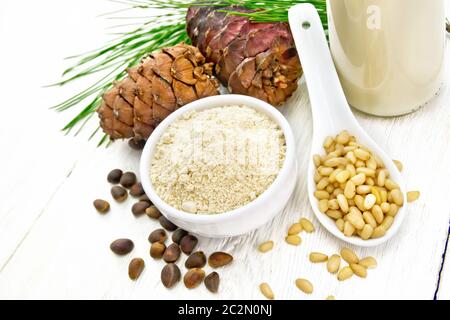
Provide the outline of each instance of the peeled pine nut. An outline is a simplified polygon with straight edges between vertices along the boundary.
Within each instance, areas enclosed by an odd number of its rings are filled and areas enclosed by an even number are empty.
[[[366,161],[366,164],[367,168],[375,170],[377,169],[377,164],[375,160],[372,157],[370,158]]]
[[[340,266],[341,262],[341,258],[339,255],[335,254],[334,254],[328,259],[327,266],[327,271],[333,274],[339,271]]]
[[[303,228],[301,224],[299,223],[294,223],[296,224],[291,225],[289,229],[288,230],[288,235],[294,235],[298,234],[303,231]]]
[[[386,231],[383,226],[379,226],[375,228],[372,235],[372,239],[383,237],[386,233]]]
[[[297,288],[307,294],[311,294],[313,291],[313,286],[311,282],[305,279],[296,279],[295,283],[296,283]]]
[[[343,219],[339,219],[337,220],[336,221],[336,225],[338,229],[342,232],[344,231],[344,225],[345,223]]]
[[[343,170],[337,174],[335,178],[337,182],[341,183],[345,183],[350,177],[350,172],[346,171],[348,170]]]
[[[369,224],[365,224],[362,230],[361,229],[360,237],[364,240],[369,240],[372,235],[374,228]]]
[[[367,176],[365,177],[375,177],[375,170],[373,169],[368,168],[364,167],[360,167],[356,169],[356,171],[359,175],[359,173],[363,173]]]
[[[321,212],[324,213],[328,210],[329,206],[328,203],[330,202],[326,199],[323,199],[319,201],[318,207]]]
[[[345,221],[344,224],[344,228],[343,232],[345,236],[350,237],[354,234],[355,230],[355,228],[349,221]]]
[[[336,300],[336,298],[332,295],[330,295],[326,297],[326,300]]]
[[[370,193],[372,188],[370,185],[360,185],[356,187],[356,190],[357,194],[362,195],[366,195]]]
[[[357,264],[359,261],[359,259],[355,252],[348,248],[345,247],[341,249],[340,254],[341,256],[347,263],[352,264]]]
[[[346,165],[347,163],[347,159],[342,157],[334,157],[336,158],[327,159],[324,163],[325,166],[328,167],[337,167],[341,165]]]
[[[319,167],[321,164],[321,158],[320,156],[316,154],[316,155],[313,156],[313,160],[316,167]]]
[[[329,199],[330,197],[329,193],[325,191],[321,190],[314,192],[314,196],[319,200],[325,199]]]
[[[392,199],[396,205],[401,206],[403,205],[404,201],[402,192],[398,189],[394,189],[390,192]]]
[[[343,145],[347,144],[350,140],[350,135],[348,131],[346,129],[338,134],[336,138],[336,142]]]
[[[376,201],[376,197],[372,194],[367,194],[364,200],[364,208],[365,210],[369,210],[375,205]]]
[[[354,201],[359,210],[364,211],[364,197],[360,196],[362,195],[357,195],[354,197]]]
[[[333,200],[328,200],[328,208],[334,210],[335,210],[339,209],[339,205],[337,201],[337,199],[331,199]]]
[[[377,184],[378,186],[383,187],[385,183],[386,177],[386,172],[384,170],[380,170],[377,177]]]
[[[296,235],[287,235],[285,239],[288,244],[297,246],[300,245],[302,240],[300,236]]]
[[[371,190],[372,194],[375,196],[376,200],[375,204],[381,204],[382,202],[381,196],[380,192],[378,188],[373,186]]]
[[[393,160],[393,161],[397,168],[400,172],[403,170],[403,164],[398,160]]]
[[[340,168],[338,168],[334,170],[329,176],[329,181],[332,183],[336,182],[336,176],[342,171],[344,170]]]
[[[345,213],[347,213],[349,210],[348,201],[347,203],[347,199],[343,194],[339,194],[337,195],[337,199],[340,209]]]
[[[299,222],[300,222],[301,226],[302,226],[304,231],[308,233],[311,233],[315,231],[314,225],[307,219],[305,218],[301,218]]]
[[[354,153],[357,158],[361,160],[366,161],[370,159],[370,154],[366,151],[362,149],[359,148],[359,149],[354,150]]]
[[[399,207],[395,204],[390,204],[389,211],[388,210],[387,215],[394,217],[395,217],[398,212]]]
[[[390,179],[386,179],[385,183],[385,187],[390,191],[395,189],[399,189],[399,188],[398,184],[393,181]]]
[[[390,205],[386,202],[382,202],[384,203],[381,203],[380,207],[383,213],[385,213],[385,214],[389,212],[390,208]]]
[[[380,226],[384,228],[383,229],[387,231],[392,226],[394,219],[392,216],[386,216]]]
[[[350,179],[355,185],[356,186],[362,185],[365,181],[366,179],[366,175],[363,173],[358,173]]]
[[[356,175],[356,168],[352,165],[354,164],[347,164],[345,170],[349,172],[350,173],[350,177],[354,177],[352,176]]]
[[[368,269],[371,269],[376,268],[377,264],[377,262],[375,258],[368,256],[370,257],[363,258],[365,259],[360,260],[358,264]]]
[[[328,185],[325,189],[325,191],[329,192],[327,193],[332,193],[334,190],[334,186],[330,184],[331,185]]]
[[[324,148],[328,148],[332,146],[331,145],[334,143],[334,139],[330,136],[326,137],[326,138],[323,145]]]
[[[342,268],[339,272],[337,276],[338,280],[340,281],[344,281],[352,277],[353,275],[353,271],[349,266],[345,266],[347,267]]]
[[[356,191],[356,188],[354,182],[350,180],[351,181],[347,181],[347,182],[344,189],[344,196],[348,199],[353,199],[355,195]]]
[[[327,216],[328,216],[333,219],[336,220],[342,218],[342,212],[339,210],[331,210],[331,209],[326,212]]]
[[[363,218],[366,223],[372,226],[372,228],[376,228],[378,224],[373,216],[370,212],[367,211],[363,213]]]
[[[367,277],[367,269],[364,267],[358,264],[350,264],[350,267],[354,274],[358,276],[358,277],[365,278]]]
[[[334,171],[333,168],[327,167],[319,167],[318,169],[318,173],[322,176],[328,176]]]
[[[269,251],[272,250],[273,246],[274,246],[274,242],[272,241],[267,241],[260,244],[259,248],[258,248],[260,252],[264,253]]]
[[[274,299],[274,294],[272,290],[268,284],[266,283],[261,283],[259,287],[261,292],[266,298],[271,300]]]
[[[345,216],[345,220],[351,223],[356,229],[360,230],[364,227],[365,223],[362,215],[356,207],[352,207],[350,213]]]
[[[381,200],[382,204],[383,202],[387,202],[388,194],[387,192],[383,187],[380,191]]]
[[[365,162],[361,160],[357,160],[354,165],[355,165],[356,168],[360,168],[365,166]]]
[[[373,178],[369,177],[367,177],[365,183],[366,185],[373,186],[375,185],[375,182]]]
[[[325,177],[324,177],[320,179],[316,186],[317,188],[317,190],[322,190],[326,188],[329,184],[329,179]]]
[[[416,201],[419,197],[420,196],[420,192],[418,191],[410,191],[408,192],[407,193],[407,201],[410,202]]]
[[[357,160],[355,154],[354,156],[354,152],[352,151],[351,151],[347,153],[345,157],[346,158],[352,163],[355,164]]]
[[[312,252],[311,254],[310,252],[309,258],[312,263],[317,263],[326,262],[328,260],[328,256],[322,253],[316,252]]]

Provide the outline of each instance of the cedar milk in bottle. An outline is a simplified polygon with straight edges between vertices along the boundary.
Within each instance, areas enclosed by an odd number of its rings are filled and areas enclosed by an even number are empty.
[[[394,116],[409,113],[423,105],[438,92],[443,80],[445,44],[445,15],[444,0],[327,0],[330,47],[337,70],[349,104],[355,108],[367,113],[380,116]]]

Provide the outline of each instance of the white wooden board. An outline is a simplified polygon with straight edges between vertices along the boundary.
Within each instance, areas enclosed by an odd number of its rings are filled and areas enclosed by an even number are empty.
[[[105,40],[102,19],[93,19],[94,15],[110,10],[113,5],[103,1],[80,1],[63,4],[57,1],[43,0],[38,3],[30,2],[27,12],[20,11],[20,4],[6,1],[0,7],[0,32],[14,52],[0,51],[0,66],[6,76],[1,79],[3,105],[0,126],[1,167],[3,182],[0,189],[0,298],[179,299],[261,299],[258,284],[265,281],[271,284],[277,299],[323,299],[331,293],[338,299],[432,299],[438,286],[439,272],[441,276],[437,298],[450,299],[450,255],[441,272],[442,256],[448,235],[450,212],[448,201],[450,186],[450,114],[449,65],[446,70],[446,82],[438,97],[416,113],[399,118],[381,119],[355,112],[362,125],[393,158],[402,160],[405,166],[404,175],[408,188],[421,191],[421,198],[409,206],[409,212],[399,234],[385,245],[373,249],[356,250],[361,256],[372,255],[377,258],[380,267],[370,271],[367,280],[354,278],[341,284],[327,272],[324,265],[312,265],[307,258],[312,250],[330,254],[338,251],[344,244],[326,232],[313,217],[307,200],[305,171],[312,132],[310,107],[305,84],[302,79],[299,89],[283,110],[294,130],[298,146],[299,174],[294,195],[286,209],[269,224],[247,235],[223,240],[200,239],[199,248],[208,253],[218,250],[230,251],[236,259],[232,264],[219,271],[222,278],[220,293],[217,297],[202,287],[190,291],[180,284],[172,290],[166,290],[158,280],[163,262],[154,261],[149,257],[147,235],[159,225],[146,217],[136,218],[130,212],[132,200],[120,205],[111,200],[112,210],[105,216],[97,214],[91,205],[94,198],[111,199],[105,177],[110,169],[118,167],[128,170],[138,170],[139,153],[129,149],[125,143],[116,143],[107,149],[96,147],[94,142],[85,141],[85,137],[62,136],[58,131],[65,118],[46,110],[51,103],[73,91],[74,87],[54,90],[39,88],[55,79],[62,68],[61,57],[91,48]],[[288,246],[283,239],[288,226],[302,216],[311,218],[318,230],[312,234],[302,234],[303,242],[299,247]],[[118,257],[110,252],[108,243],[119,237],[128,237],[134,240],[136,247],[128,257]],[[136,283],[127,278],[128,261],[135,256],[144,257],[146,264],[145,271]],[[294,286],[297,277],[308,278],[314,285],[314,293],[307,297]],[[257,244],[270,238],[276,242],[275,250],[263,255],[256,250]],[[39,17],[31,15],[39,8],[53,8]]]

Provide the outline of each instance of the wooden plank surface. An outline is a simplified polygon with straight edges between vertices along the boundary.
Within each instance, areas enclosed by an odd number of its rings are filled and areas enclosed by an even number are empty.
[[[158,277],[163,264],[149,258],[147,236],[158,224],[146,217],[134,218],[130,211],[132,200],[120,205],[112,202],[112,210],[102,217],[92,209],[92,200],[100,197],[111,199],[105,177],[110,169],[118,167],[128,170],[138,170],[139,152],[131,150],[123,143],[115,143],[108,149],[96,148],[94,142],[87,142],[84,137],[64,137],[58,131],[63,118],[46,110],[50,102],[75,89],[51,90],[39,88],[52,80],[63,67],[59,59],[65,55],[92,47],[94,42],[103,40],[103,29],[92,16],[108,10],[110,5],[102,1],[80,1],[72,8],[54,1],[45,0],[38,5],[52,5],[55,12],[61,12],[61,17],[46,24],[39,24],[41,17],[26,16],[31,24],[36,23],[36,29],[20,29],[22,21],[13,21],[19,5],[9,2],[7,21],[0,15],[0,33],[17,28],[24,31],[21,35],[6,33],[7,39],[18,49],[16,54],[0,52],[1,68],[12,77],[0,80],[4,90],[10,90],[0,122],[1,166],[5,183],[0,185],[0,244],[0,298],[202,299],[216,299],[203,287],[189,291],[180,284],[172,290],[165,290]],[[409,206],[408,215],[398,235],[386,244],[372,249],[355,249],[361,256],[372,255],[378,259],[379,267],[370,271],[367,280],[354,279],[341,283],[325,271],[325,265],[312,265],[307,258],[311,250],[331,254],[339,250],[344,244],[326,232],[313,217],[307,200],[305,171],[312,132],[310,107],[305,84],[302,79],[299,89],[283,110],[294,130],[298,148],[299,174],[294,195],[285,210],[270,223],[248,235],[220,240],[201,238],[199,248],[208,253],[218,250],[230,251],[236,259],[233,264],[219,271],[223,280],[218,298],[243,299],[258,299],[262,297],[257,288],[260,282],[270,282],[277,299],[322,299],[332,293],[337,299],[434,298],[448,231],[450,211],[447,199],[450,188],[450,145],[450,93],[448,85],[444,85],[438,97],[414,114],[392,119],[375,118],[355,112],[361,124],[393,158],[402,160],[405,166],[404,175],[408,188],[422,191],[421,199]],[[302,234],[303,242],[299,247],[288,246],[283,239],[288,226],[302,216],[310,217],[318,230],[312,234]],[[108,250],[109,243],[119,237],[130,237],[137,246],[128,257],[117,257]],[[127,278],[128,261],[135,256],[144,257],[147,269],[136,283]],[[23,64],[28,56],[19,37],[24,35],[29,31],[34,45],[53,49],[33,52],[33,60],[41,63]],[[438,298],[450,298],[450,262],[442,270]],[[294,282],[297,277],[309,278],[316,288],[311,296],[306,296],[296,289]],[[277,243],[272,252],[262,255],[256,250],[257,244],[269,238]],[[52,28],[52,24],[64,25],[65,40]],[[28,84],[19,81],[31,73]],[[446,84],[450,77],[449,66],[446,67]],[[63,18],[65,11],[71,9],[72,15]],[[10,65],[13,57],[22,63]],[[84,18],[85,24],[80,27],[78,22]],[[57,47],[53,42],[57,40],[61,42]],[[48,35],[38,40],[40,34]]]

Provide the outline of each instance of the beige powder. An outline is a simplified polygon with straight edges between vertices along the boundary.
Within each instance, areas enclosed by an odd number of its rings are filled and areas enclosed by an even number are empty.
[[[266,115],[246,106],[224,106],[185,114],[172,123],[163,134],[158,142],[151,166],[151,180],[157,194],[166,202],[177,209],[193,213],[204,214],[220,213],[238,208],[257,198],[272,184],[284,162],[286,148],[284,135],[278,125]]]

